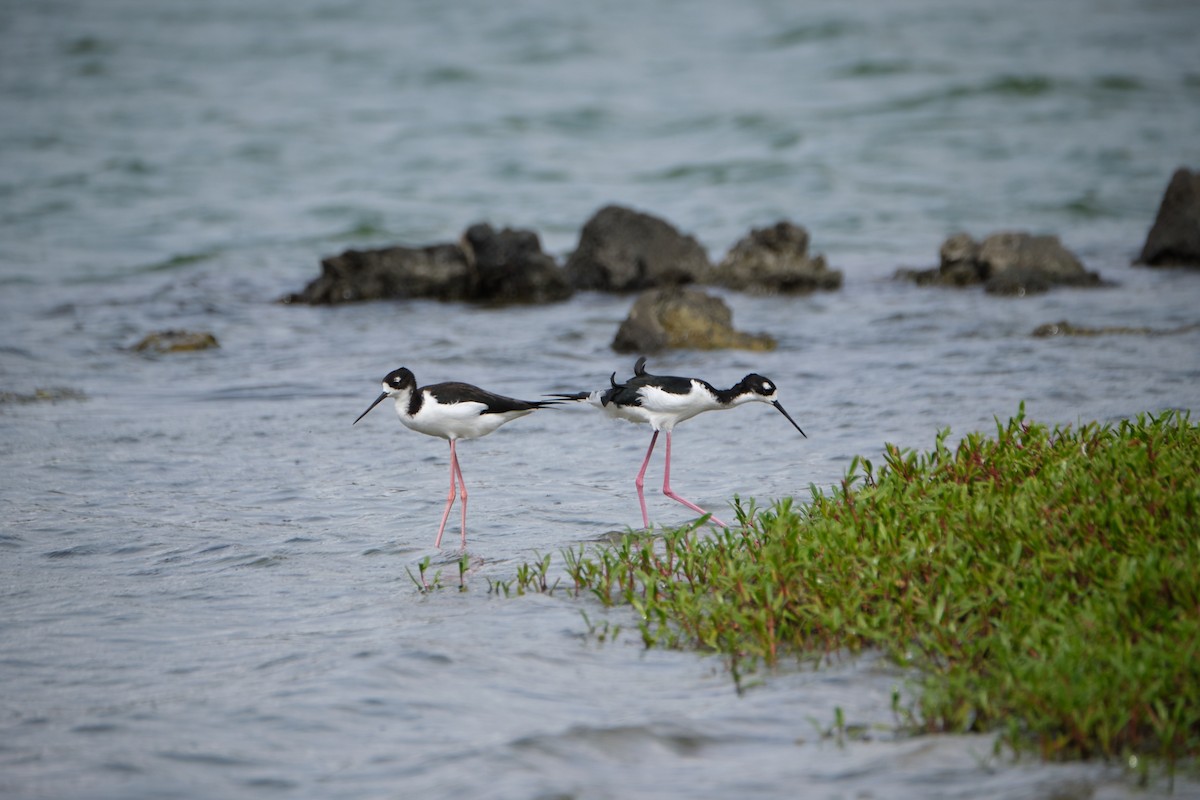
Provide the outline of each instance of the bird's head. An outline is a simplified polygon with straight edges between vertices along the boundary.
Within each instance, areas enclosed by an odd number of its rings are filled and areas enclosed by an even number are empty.
[[[416,389],[416,381],[412,372],[404,367],[394,370],[384,377],[381,384],[382,392],[371,404],[352,424],[355,424],[387,397],[400,398]]]
[[[766,377],[756,374],[749,374],[734,388],[738,391],[734,402],[747,402],[754,401],[772,404],[806,439],[806,434],[784,408],[777,399],[778,391],[776,384]]]

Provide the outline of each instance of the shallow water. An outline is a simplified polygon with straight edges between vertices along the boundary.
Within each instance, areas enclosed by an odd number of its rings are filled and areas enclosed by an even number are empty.
[[[1042,322],[1170,328],[1197,322],[1200,274],[1130,268],[1174,166],[1200,162],[1200,72],[1191,56],[1200,13],[1192,2],[1017,2],[987,10],[958,3],[662,4],[564,8],[551,3],[215,2],[181,7],[131,0],[101,4],[50,2],[0,9],[0,374],[5,392],[71,387],[86,398],[0,406],[0,794],[16,797],[796,797],[1146,797],[1116,768],[993,758],[990,737],[899,737],[890,704],[904,677],[869,657],[764,674],[740,697],[717,658],[643,650],[631,619],[565,593],[506,600],[487,591],[536,556],[589,542],[640,521],[632,483],[650,432],[575,408],[540,412],[459,450],[471,498],[468,590],[420,594],[408,574],[426,556],[456,585],[455,553],[431,550],[448,480],[445,443],[405,431],[384,406],[351,428],[388,370],[405,364],[424,382],[464,379],[516,397],[601,386],[633,364],[607,347],[632,298],[584,294],[557,306],[495,310],[417,302],[306,309],[273,302],[315,276],[319,258],[345,248],[451,240],[475,220],[534,228],[556,255],[569,251],[588,216],[608,201],[646,208],[696,235],[716,258],[751,227],[786,217],[802,224],[846,281],[843,291],[795,299],[724,294],[738,327],[778,337],[774,353],[666,353],[650,369],[730,384],[752,370],[772,377],[808,440],[765,405],[695,418],[675,435],[673,488],[720,514],[734,495],[766,501],[837,482],[856,453],[877,458],[884,442],[927,448],[940,428],[986,431],[1018,410],[1055,424],[1198,406],[1200,334],[1033,339]],[[945,234],[1013,228],[1053,232],[1115,287],[1012,299],[915,287],[888,279],[897,267],[930,265]],[[146,332],[168,328],[212,330],[220,349],[156,358],[128,350]],[[651,516],[661,525],[687,522],[687,510],[651,492]],[[614,643],[590,638],[581,611],[624,627]],[[868,739],[827,740],[837,707]]]

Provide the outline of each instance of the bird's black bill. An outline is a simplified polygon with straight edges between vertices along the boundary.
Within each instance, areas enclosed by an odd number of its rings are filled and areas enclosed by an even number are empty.
[[[778,401],[773,401],[772,405],[777,408],[800,433],[806,438],[808,437],[804,432]]]
[[[385,391],[379,395],[376,399],[351,425],[355,424],[360,420],[376,406],[389,396]]]

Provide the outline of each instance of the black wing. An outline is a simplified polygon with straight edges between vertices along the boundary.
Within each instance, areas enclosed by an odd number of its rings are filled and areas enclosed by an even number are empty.
[[[446,382],[423,387],[441,404],[452,404],[466,402],[478,402],[486,406],[486,413],[501,413],[513,411],[535,410],[553,404],[555,400],[539,401],[528,401],[500,395],[469,384],[457,382]]]

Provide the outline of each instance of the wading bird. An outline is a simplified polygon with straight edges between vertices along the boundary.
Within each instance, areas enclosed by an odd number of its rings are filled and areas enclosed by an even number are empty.
[[[449,515],[456,496],[456,481],[461,492],[462,550],[466,548],[467,490],[457,458],[456,443],[459,439],[475,439],[491,433],[504,424],[559,401],[525,401],[496,394],[466,383],[446,382],[418,388],[413,373],[404,367],[389,373],[382,381],[382,392],[352,424],[356,424],[379,403],[390,397],[395,400],[395,408],[401,422],[414,431],[448,440],[450,449],[450,484],[448,497],[434,547],[439,548]]]
[[[708,512],[674,492],[670,485],[672,431],[677,424],[706,411],[725,410],[750,402],[770,403],[805,437],[804,432],[776,399],[777,387],[772,381],[760,375],[750,374],[729,389],[721,390],[698,378],[650,375],[645,369],[646,358],[640,357],[634,367],[634,376],[623,383],[617,383],[615,371],[610,378],[610,388],[598,391],[548,395],[559,400],[590,402],[612,417],[638,423],[649,423],[654,431],[635,482],[644,526],[650,528],[644,495],[644,477],[660,431],[666,434],[666,444],[663,489],[665,495],[701,514]],[[712,515],[709,520],[722,527],[729,527]]]

